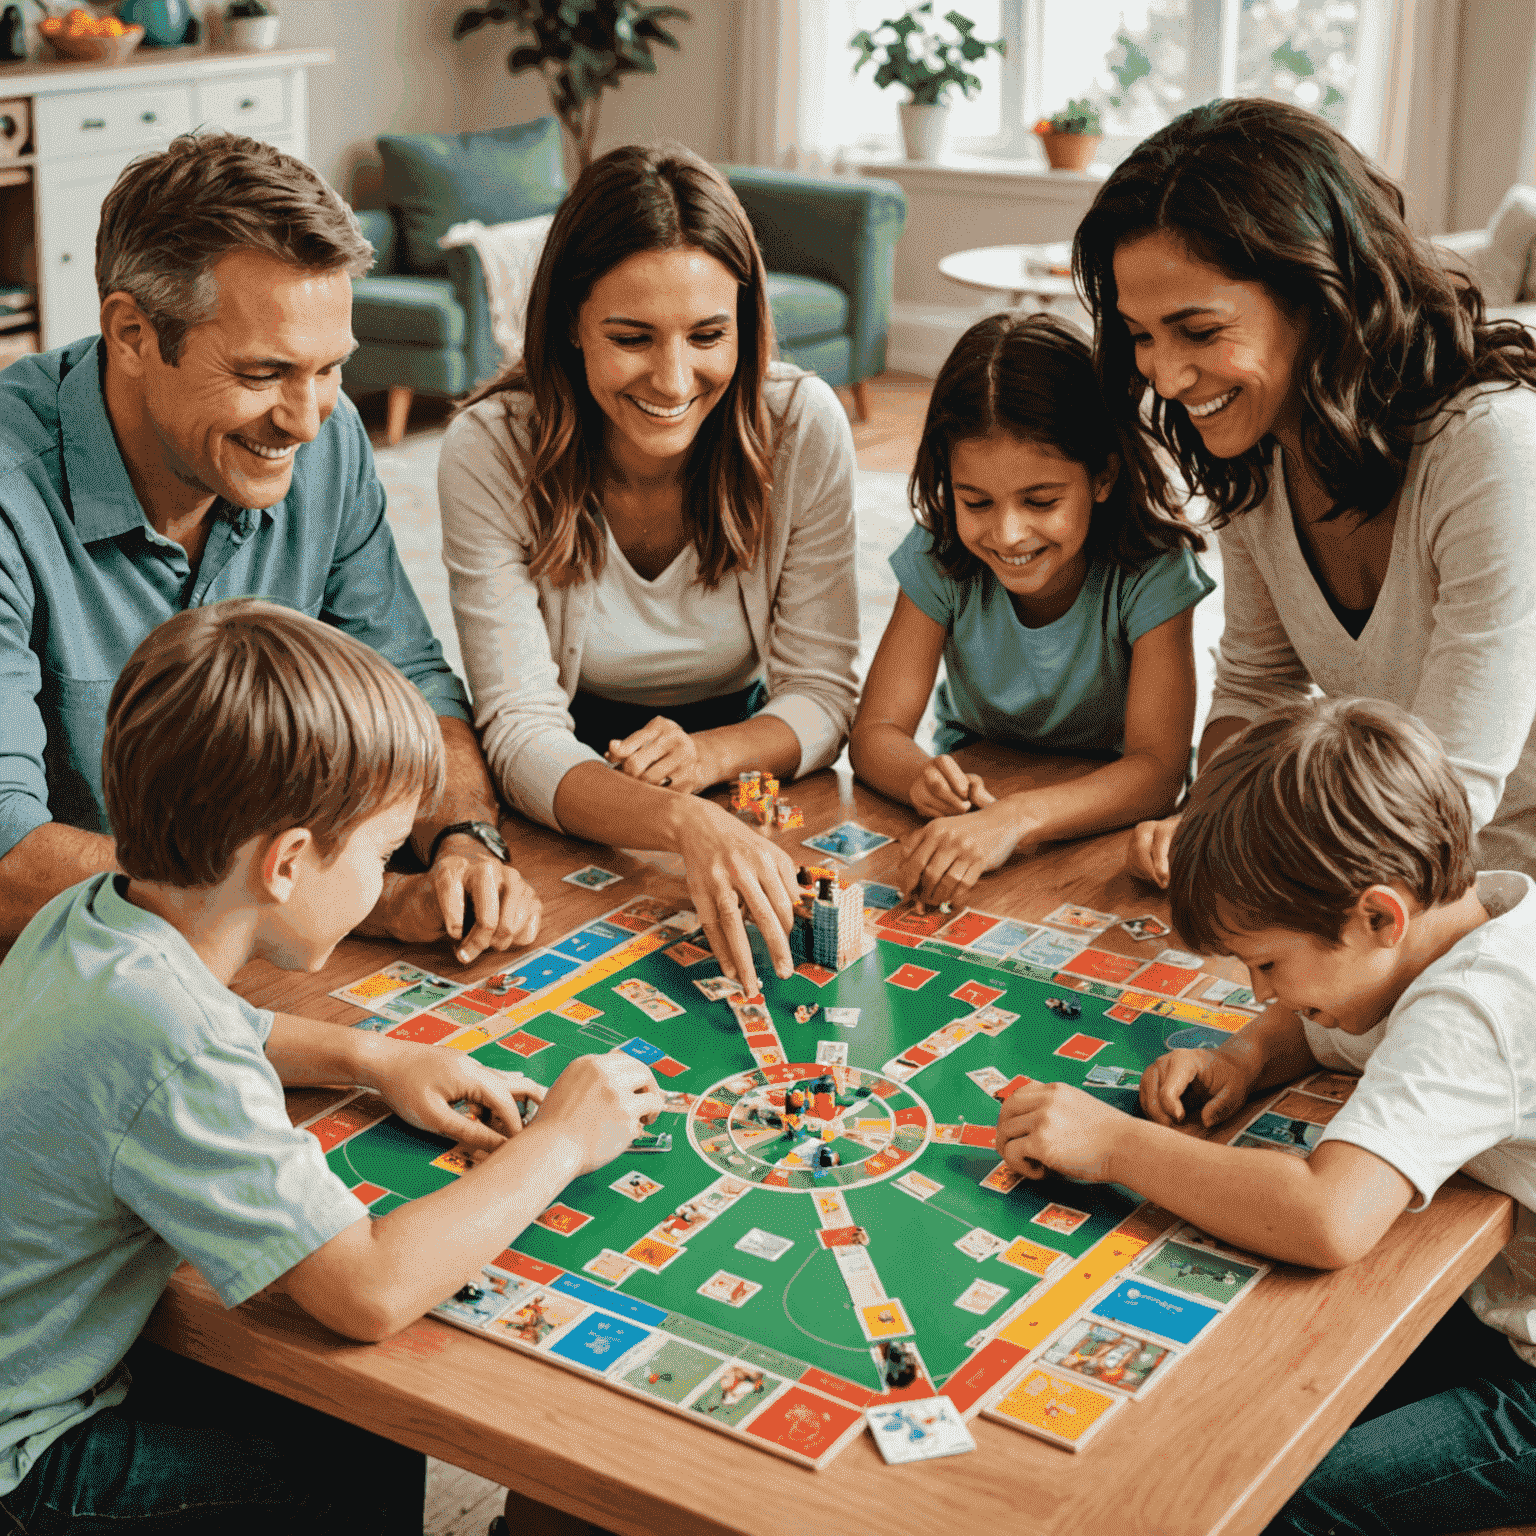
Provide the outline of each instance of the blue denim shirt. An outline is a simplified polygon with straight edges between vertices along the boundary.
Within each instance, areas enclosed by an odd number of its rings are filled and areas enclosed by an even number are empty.
[[[470,720],[465,690],[446,662],[398,558],[366,433],[345,394],[312,442],[298,448],[289,495],[270,508],[255,510],[220,504],[196,572],[181,546],[155,533],[136,498],[105,407],[98,337],[18,361],[0,374],[0,857],[37,826],[52,820],[107,833],[101,783],[101,758],[107,703],[120,669],[149,630],[183,609],[235,596],[258,596],[302,611],[349,632],[390,660],[419,688],[437,714]]]

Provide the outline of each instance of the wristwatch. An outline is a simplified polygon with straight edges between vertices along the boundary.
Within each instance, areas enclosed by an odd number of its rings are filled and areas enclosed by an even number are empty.
[[[444,840],[453,835],[467,835],[477,840],[505,864],[511,864],[510,852],[506,842],[496,826],[483,821],[471,820],[456,823],[446,826],[439,831],[433,840],[426,863],[429,870],[434,863],[439,849]]]

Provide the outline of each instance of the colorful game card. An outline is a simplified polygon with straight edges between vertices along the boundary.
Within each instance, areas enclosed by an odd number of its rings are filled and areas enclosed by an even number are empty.
[[[687,940],[673,946],[666,951],[667,957],[686,968],[711,958],[710,951]]]
[[[1169,925],[1152,913],[1143,916],[1125,920],[1120,925],[1134,940],[1141,941],[1168,936],[1172,931]]]
[[[763,1288],[760,1284],[732,1274],[722,1269],[718,1271],[696,1289],[698,1294],[734,1307],[742,1306]]]
[[[993,1003],[1004,995],[1004,989],[992,987],[974,979],[964,983],[948,995],[974,1008],[979,1009]]]
[[[815,1063],[826,1065],[847,1065],[849,1049],[847,1041],[831,1040],[822,1040],[817,1042],[815,1054]]]
[[[452,988],[453,984],[416,966],[398,960],[377,971],[333,991],[329,995],[366,1009],[372,1009],[385,998],[392,998],[423,982],[434,982],[445,988]]]
[[[503,1048],[525,1058],[529,1058],[550,1047],[552,1043],[520,1029],[500,1038],[498,1042]]]
[[[912,991],[918,990],[939,973],[911,963],[905,963],[885,979],[888,984]]]
[[[997,1255],[999,1261],[1039,1278],[1044,1278],[1065,1261],[1069,1261],[1071,1256],[1019,1235]]]
[[[829,1006],[824,1011],[827,1021],[839,1027],[850,1028],[857,1027],[862,1009],[855,1007]]]
[[[975,1450],[975,1442],[949,1397],[937,1396],[928,1399],[869,1408],[866,1415],[872,1436],[887,1464],[903,1464],[959,1454]]]
[[[1219,1250],[1169,1238],[1148,1253],[1136,1266],[1135,1272],[1140,1278],[1227,1309],[1268,1271],[1268,1266],[1244,1260]]]
[[[1125,1068],[1104,1064],[1096,1064],[1090,1067],[1084,1078],[1084,1086],[1122,1087],[1139,1083],[1142,1073]]]
[[[431,1166],[450,1172],[457,1176],[462,1175],[475,1165],[468,1151],[455,1147],[444,1152],[439,1156],[431,1160]]]
[[[1013,951],[1011,958],[1029,962],[1054,971],[1061,968],[1088,945],[1087,936],[1077,933],[1041,928],[1033,937]]]
[[[1134,1023],[1140,1016],[1141,1010],[1122,1003],[1117,1003],[1106,1009],[1103,1016],[1112,1019],[1117,1022],[1129,1024]]]
[[[584,1271],[614,1285],[620,1284],[640,1267],[634,1261],[613,1250],[604,1248],[599,1254],[582,1266]]]
[[[892,1181],[893,1185],[920,1200],[926,1201],[944,1187],[934,1180],[914,1170]]]
[[[1139,1396],[1179,1353],[1170,1346],[1161,1344],[1140,1333],[1113,1324],[1084,1317],[1070,1322],[1041,1352],[1041,1362],[1132,1396]]]
[[[1106,1040],[1079,1033],[1072,1036],[1061,1044],[1052,1054],[1075,1060],[1087,1061],[1110,1043]]]
[[[1269,1107],[1271,1112],[1283,1118],[1296,1118],[1326,1126],[1343,1105],[1335,1099],[1300,1090],[1290,1090],[1284,1094]]]
[[[861,1226],[851,1224],[833,1227],[823,1227],[818,1229],[817,1236],[823,1247],[830,1249],[845,1247],[866,1247],[870,1239],[867,1230]]]
[[[1348,1074],[1324,1071],[1314,1074],[1299,1085],[1305,1092],[1335,1100],[1340,1103],[1346,1102],[1358,1085],[1360,1078]]]
[[[504,1333],[519,1342],[542,1348],[561,1330],[576,1322],[590,1311],[586,1304],[560,1292],[541,1288],[530,1297],[516,1299],[512,1308],[493,1321],[488,1330],[492,1333]]]
[[[1019,1074],[992,1090],[991,1096],[999,1102],[1005,1102],[1015,1091],[1034,1080],[1026,1075]]]
[[[632,1260],[641,1267],[659,1275],[684,1252],[683,1247],[648,1233],[624,1251],[624,1256]]]
[[[1008,1242],[981,1228],[973,1228],[955,1241],[954,1246],[968,1256],[981,1262],[1008,1248]]]
[[[865,909],[883,911],[896,907],[902,902],[903,896],[899,889],[890,885],[866,880],[862,882]]]
[[[856,862],[894,839],[864,827],[855,821],[846,821],[802,841],[802,845],[848,862]]]
[[[1136,989],[1159,994],[1169,997],[1176,997],[1201,974],[1199,969],[1153,961],[1136,976]]]
[[[556,1015],[578,1024],[582,1024],[603,1016],[603,1011],[588,1002],[573,998],[554,1011]]]
[[[989,1004],[978,1008],[969,1016],[981,1032],[995,1038],[1019,1018],[1018,1014]]]
[[[1033,1367],[995,1403],[984,1410],[985,1417],[1019,1428],[1072,1451],[1079,1450],[1119,1410],[1125,1407],[1126,1399],[1078,1381],[1073,1381]]]
[[[990,1096],[1010,1081],[1007,1075],[991,1065],[966,1072],[966,1076],[986,1093]]]
[[[1074,932],[1083,933],[1097,933],[1114,925],[1118,920],[1118,915],[1098,912],[1093,909],[1073,904],[1063,904],[1043,919],[1045,923]]]
[[[711,1001],[720,1001],[742,993],[742,987],[734,980],[723,975],[695,980],[694,985],[701,994]]]
[[[1008,1167],[1005,1162],[999,1162],[992,1170],[979,1181],[981,1187],[1001,1193],[1008,1193],[1015,1189],[1021,1181],[1021,1176]]]
[[[739,1424],[753,1414],[783,1386],[782,1380],[755,1366],[739,1361],[731,1361],[724,1366],[716,1379],[688,1404],[690,1411],[706,1416],[717,1423]]]
[[[570,1236],[593,1219],[589,1214],[578,1211],[562,1203],[556,1202],[535,1218],[534,1224],[563,1236]]]
[[[1094,1316],[1142,1330],[1174,1343],[1188,1346],[1222,1314],[1219,1309],[1151,1284],[1139,1274],[1113,1287],[1109,1293],[1092,1303],[1089,1309]]]
[[[1282,1151],[1305,1159],[1318,1144],[1324,1127],[1299,1118],[1291,1118],[1269,1111],[1261,1113],[1248,1123],[1232,1141],[1232,1146],[1268,1148]]]
[[[622,876],[594,865],[586,865],[561,877],[564,882],[595,890],[603,890],[608,886],[621,880]]]
[[[610,1183],[609,1188],[631,1200],[638,1203],[661,1191],[664,1186],[643,1174],[633,1171]]]
[[[977,1315],[984,1315],[1009,1294],[1009,1288],[983,1279],[973,1281],[955,1301],[957,1307]]]
[[[433,1309],[433,1314],[474,1327],[482,1327],[503,1311],[519,1295],[533,1288],[529,1284],[493,1266],[486,1266],[475,1280],[467,1283],[451,1297]]]
[[[1057,1203],[1053,1203],[1046,1206],[1029,1220],[1034,1223],[1063,1235],[1069,1235],[1089,1219],[1089,1214]]]
[[[777,1261],[794,1246],[794,1240],[753,1227],[733,1245],[737,1250],[770,1262]]]
[[[810,962],[806,962],[796,967],[795,972],[809,980],[819,988],[836,979],[836,972]]]
[[[1068,975],[1086,977],[1116,986],[1126,983],[1145,963],[1138,957],[1121,955],[1089,946],[1070,960],[1061,968],[1063,977]]]
[[[883,1339],[909,1335],[914,1332],[902,1301],[892,1298],[887,1298],[855,1309],[858,1322],[867,1340],[877,1342]]]
[[[1043,931],[1039,927],[1009,919],[1004,919],[982,934],[972,940],[968,947],[977,954],[1000,959],[1012,954],[1022,945]]]
[[[937,935],[946,941],[963,947],[972,943],[984,934],[998,925],[1000,918],[972,910],[966,909],[947,923]]]

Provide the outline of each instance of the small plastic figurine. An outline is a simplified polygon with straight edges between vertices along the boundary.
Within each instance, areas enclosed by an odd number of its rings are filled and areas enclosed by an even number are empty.
[[[824,1143],[816,1149],[812,1167],[813,1181],[820,1182],[827,1170],[840,1165],[841,1160],[840,1155],[831,1145]]]
[[[482,1300],[485,1295],[484,1289],[477,1284],[471,1282],[465,1284],[455,1295],[453,1299],[461,1303],[474,1304]]]
[[[819,1005],[800,1004],[794,1009],[794,1017],[797,1022],[803,1024],[809,1023],[818,1010]]]
[[[1074,999],[1053,996],[1045,998],[1045,1006],[1060,1017],[1067,1020],[1078,1020],[1081,1016],[1081,1005]]]
[[[883,1358],[882,1373],[886,1390],[898,1390],[912,1385],[916,1378],[918,1367],[918,1359],[915,1347],[910,1342],[898,1340],[885,1343],[879,1347]]]

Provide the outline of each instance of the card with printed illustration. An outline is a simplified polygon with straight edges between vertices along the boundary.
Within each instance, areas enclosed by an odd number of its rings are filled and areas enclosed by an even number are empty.
[[[1044,922],[1056,927],[1079,933],[1098,933],[1112,926],[1119,921],[1118,915],[1099,912],[1087,907],[1069,903],[1060,906],[1044,918]]]
[[[487,1331],[495,1335],[505,1335],[521,1343],[538,1347],[544,1347],[554,1334],[583,1317],[591,1310],[586,1304],[560,1292],[541,1287],[531,1296],[516,1298],[512,1306],[490,1324]]]
[[[925,1201],[942,1190],[942,1184],[914,1170],[892,1180],[893,1185],[920,1200]]]
[[[1026,1237],[1018,1236],[996,1255],[999,1261],[1043,1280],[1059,1267],[1070,1261],[1069,1255]]]
[[[839,1027],[848,1028],[857,1027],[861,1013],[861,1009],[857,1007],[839,1006],[828,1006],[824,1011],[827,1021]]]
[[[984,1410],[984,1417],[1021,1429],[1068,1450],[1078,1451],[1119,1411],[1126,1407],[1127,1399],[1089,1384],[1032,1367],[993,1404]]]
[[[586,888],[600,891],[622,879],[622,875],[588,864],[561,877],[562,881]]]
[[[769,1262],[775,1262],[794,1247],[794,1240],[754,1227],[734,1243],[734,1249]]]
[[[620,1285],[641,1266],[614,1250],[603,1248],[597,1255],[582,1266],[584,1271],[612,1285]]]
[[[1220,1308],[1152,1284],[1139,1273],[1119,1283],[1089,1306],[1088,1311],[1095,1317],[1143,1331],[1182,1346],[1193,1344],[1222,1314]]]
[[[968,1256],[979,1261],[983,1261],[999,1253],[1009,1247],[1006,1240],[978,1227],[970,1230],[955,1241],[954,1246]]]
[[[382,1000],[394,997],[424,982],[435,983],[444,988],[454,988],[454,984],[419,967],[398,961],[332,991],[328,995],[369,1010],[375,1008]]]
[[[637,1171],[631,1171],[610,1184],[609,1188],[631,1200],[639,1203],[662,1190],[664,1186],[658,1182]]]
[[[641,1267],[653,1273],[660,1274],[685,1251],[681,1245],[666,1240],[652,1233],[641,1238],[624,1251],[624,1256],[632,1260]]]
[[[722,975],[695,980],[694,985],[703,996],[712,1001],[718,1001],[742,994],[743,990],[738,982]]]
[[[1005,1194],[1015,1189],[1021,1181],[1021,1176],[1008,1167],[1005,1162],[1000,1162],[979,1181],[980,1187]]]
[[[858,1323],[868,1341],[877,1342],[883,1339],[911,1335],[914,1331],[902,1302],[894,1298],[886,1298],[855,1309]]]
[[[1090,1219],[1088,1213],[1057,1203],[1050,1203],[1029,1220],[1034,1223],[1052,1231],[1065,1235],[1069,1235]]]
[[[1084,1077],[1084,1086],[1124,1087],[1139,1084],[1141,1072],[1126,1068],[1105,1064],[1093,1064]]]
[[[481,1272],[433,1310],[434,1314],[476,1327],[481,1327],[500,1314],[517,1296],[533,1289],[532,1284],[494,1266],[485,1266]]]
[[[1040,1353],[1039,1363],[1089,1380],[1099,1385],[1137,1398],[1165,1374],[1168,1366],[1179,1357],[1180,1351],[1141,1332],[1082,1315],[1066,1324]]]
[[[862,826],[854,821],[845,821],[822,832],[802,840],[802,845],[848,862],[856,862],[894,839]]]
[[[979,1088],[990,1096],[1009,1082],[1009,1077],[995,1067],[990,1065],[969,1071],[965,1074]]]
[[[941,928],[938,936],[947,942],[963,947],[972,943],[1001,922],[1001,918],[969,909],[964,909]]]
[[[978,1316],[984,1315],[1010,1294],[1009,1287],[982,1279],[975,1279],[956,1300],[954,1306]]]
[[[697,1289],[697,1294],[733,1307],[742,1307],[763,1288],[761,1284],[730,1273],[722,1269],[717,1271]]]
[[[817,1064],[842,1066],[848,1063],[849,1047],[847,1041],[833,1040],[822,1040],[817,1042],[814,1059]]]
[[[1036,925],[1024,923],[1011,919],[1004,919],[973,939],[967,947],[975,954],[997,959],[1003,958],[1013,953],[1021,946],[1045,931]]]
[[[937,1397],[868,1408],[865,1415],[872,1435],[886,1463],[896,1465],[961,1454],[976,1450],[975,1441],[949,1397]]]
[[[1031,963],[1054,970],[1059,969],[1089,945],[1088,936],[1077,932],[1060,931],[1052,929],[1040,929],[1034,937],[1019,946],[1010,958]]]
[[[1360,1079],[1350,1074],[1328,1071],[1316,1072],[1298,1085],[1301,1089],[1311,1094],[1332,1099],[1341,1104],[1347,1101],[1358,1086]]]
[[[1268,1272],[1268,1265],[1192,1241],[1191,1229],[1181,1227],[1178,1233],[1149,1250],[1135,1265],[1134,1271],[1138,1278],[1225,1309],[1229,1308]]]
[[[1294,1118],[1325,1126],[1332,1120],[1343,1106],[1338,1100],[1298,1089],[1293,1089],[1286,1092],[1269,1107],[1271,1113],[1284,1118]]]
[[[969,1017],[981,1032],[994,1038],[1000,1035],[1021,1016],[1017,1013],[999,1008],[991,1003],[977,1008]]]
[[[1120,927],[1135,940],[1142,941],[1167,937],[1173,931],[1168,924],[1152,913],[1122,921]]]
[[[563,1236],[571,1235],[592,1220],[592,1216],[574,1209],[560,1202],[556,1202],[535,1218],[534,1224]]]
[[[1303,1158],[1309,1157],[1321,1139],[1323,1126],[1300,1118],[1290,1117],[1270,1111],[1263,1111],[1246,1124],[1232,1142],[1232,1146],[1272,1148]]]

